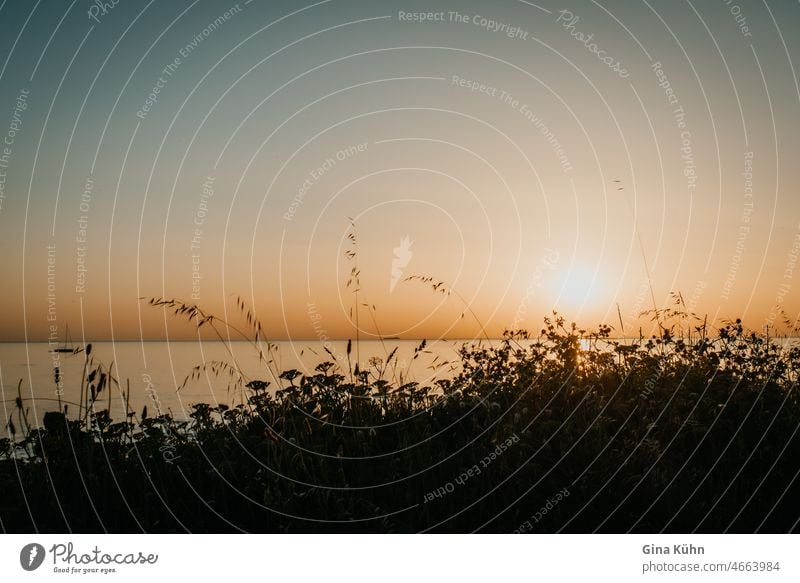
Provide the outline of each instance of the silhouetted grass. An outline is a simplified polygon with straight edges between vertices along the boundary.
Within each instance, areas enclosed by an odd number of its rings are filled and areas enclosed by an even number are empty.
[[[393,352],[362,369],[357,361],[346,371],[333,362],[321,362],[312,374],[276,370],[259,323],[251,314],[242,335],[250,339],[265,364],[265,380],[247,378],[232,364],[216,370],[240,381],[244,395],[235,406],[195,404],[189,420],[127,412],[127,419],[114,422],[103,405],[108,391],[125,391],[113,374],[94,361],[88,348],[82,402],[76,410],[48,413],[40,430],[27,417],[20,397],[16,434],[0,441],[0,524],[5,531],[310,532],[509,532],[519,529],[536,532],[768,532],[797,530],[800,408],[796,392],[800,349],[781,345],[731,322],[714,332],[679,307],[658,313],[659,334],[636,341],[615,341],[608,326],[584,332],[554,314],[536,337],[514,330],[497,343],[478,342],[462,346],[459,373],[425,386],[389,375]],[[193,306],[173,300],[152,300],[208,327],[221,323]],[[558,492],[569,493],[553,505]]]

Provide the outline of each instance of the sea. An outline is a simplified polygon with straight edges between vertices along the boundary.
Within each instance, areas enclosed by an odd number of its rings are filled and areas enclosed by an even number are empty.
[[[288,382],[278,377],[283,371],[294,370],[307,375],[315,374],[317,366],[324,362],[335,362],[340,374],[348,376],[358,362],[360,370],[370,370],[373,376],[379,374],[394,385],[414,381],[424,385],[452,376],[460,370],[459,350],[466,344],[498,345],[501,341],[471,340],[443,340],[427,341],[386,339],[353,341],[348,352],[348,341],[280,341],[272,343],[272,351],[248,342],[197,341],[93,342],[89,357],[83,347],[77,353],[52,353],[47,342],[0,343],[0,437],[11,437],[8,424],[11,419],[17,428],[26,421],[32,427],[42,426],[44,413],[67,407],[70,418],[75,418],[81,391],[81,378],[99,366],[116,379],[98,395],[95,410],[110,409],[113,421],[124,421],[126,408],[140,416],[146,405],[149,417],[167,412],[177,419],[188,419],[194,404],[203,404],[236,406],[251,394],[242,385],[252,380],[270,381],[269,390],[274,391],[288,386]],[[785,347],[799,345],[800,339],[791,337],[777,340]],[[24,405],[22,413],[16,404],[19,397]],[[637,339],[623,339],[633,343]]]
[[[274,391],[288,386],[286,380],[278,378],[281,372],[294,369],[303,374],[315,374],[315,367],[324,362],[335,362],[341,374],[348,376],[358,362],[361,370],[368,369],[392,382],[411,382],[428,383],[455,373],[459,367],[458,349],[467,341],[440,340],[427,342],[421,349],[419,340],[368,340],[352,343],[348,354],[348,341],[273,341],[271,351],[264,345],[260,348],[248,342],[195,341],[160,342],[93,342],[89,356],[84,349],[74,353],[51,352],[47,342],[0,342],[0,437],[10,437],[8,423],[10,418],[17,428],[24,422],[16,404],[18,396],[22,399],[28,423],[33,427],[41,426],[44,413],[66,406],[70,417],[74,418],[80,399],[82,377],[99,366],[117,380],[102,390],[95,403],[95,410],[110,409],[113,421],[124,421],[126,407],[140,415],[146,405],[150,416],[168,412],[178,419],[186,419],[198,403],[234,405],[241,403],[248,393],[237,379],[270,381],[269,389]]]

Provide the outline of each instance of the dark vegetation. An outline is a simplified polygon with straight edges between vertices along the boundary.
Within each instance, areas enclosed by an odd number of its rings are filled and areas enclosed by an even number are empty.
[[[800,350],[745,330],[738,320],[712,332],[682,311],[657,312],[658,335],[633,341],[613,341],[608,325],[589,333],[552,316],[537,337],[510,331],[500,343],[477,342],[463,346],[459,372],[428,387],[390,373],[394,352],[364,368],[322,362],[311,375],[265,367],[265,381],[241,377],[242,397],[232,406],[197,404],[187,421],[156,411],[110,420],[106,400],[126,393],[116,377],[93,360],[87,345],[84,395],[78,408],[46,414],[42,429],[28,420],[20,397],[10,439],[0,440],[0,526],[6,532],[229,532],[471,532],[630,532],[783,532],[799,529],[800,409],[796,387],[800,365]],[[204,326],[217,327],[222,323],[193,306],[170,300],[152,300]],[[263,339],[260,324],[242,307],[251,341],[268,364],[271,346]],[[239,375],[232,364],[208,363],[216,371]]]

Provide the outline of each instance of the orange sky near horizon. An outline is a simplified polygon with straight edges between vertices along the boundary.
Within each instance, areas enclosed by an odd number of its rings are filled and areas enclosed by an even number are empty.
[[[191,339],[198,333],[190,324],[146,303],[148,297],[177,297],[237,322],[237,296],[254,309],[271,339],[354,338],[356,304],[360,337],[469,338],[519,327],[538,332],[543,316],[555,310],[586,328],[605,322],[626,335],[654,331],[645,310],[673,305],[672,292],[680,292],[688,308],[716,325],[739,316],[753,330],[787,333],[800,314],[800,171],[796,162],[800,148],[800,90],[793,66],[800,61],[800,6],[748,7],[745,26],[723,2],[705,6],[578,2],[569,11],[553,3],[407,2],[344,3],[181,4],[149,9],[121,3],[95,23],[82,11],[51,14],[36,10],[25,28],[29,6],[0,7],[0,43],[6,64],[0,71],[0,261],[2,271],[0,341],[63,339],[67,323],[75,340]],[[359,269],[358,294],[347,282],[354,265]],[[431,288],[442,281],[451,295]]]

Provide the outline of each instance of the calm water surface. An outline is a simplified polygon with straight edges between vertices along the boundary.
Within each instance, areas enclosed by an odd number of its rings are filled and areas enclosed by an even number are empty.
[[[216,361],[235,362],[249,379],[273,380],[264,363],[259,363],[257,352],[251,344],[244,342],[231,343],[231,353],[219,342],[195,342],[97,342],[92,344],[92,357],[95,363],[103,363],[105,371],[114,362],[114,376],[119,378],[123,389],[130,382],[130,406],[138,414],[146,404],[150,415],[160,410],[184,419],[195,403],[217,403],[232,404],[240,402],[241,396],[228,374],[216,376],[209,371],[200,373],[200,377],[178,390],[194,367]],[[62,399],[72,411],[76,411],[85,359],[84,354],[50,353],[48,343],[0,343],[0,436],[6,436],[8,418],[10,414],[18,425],[15,403],[21,379],[20,393],[30,411],[29,418],[41,422],[44,412],[58,409],[58,397],[54,376],[54,367],[59,366],[62,379]],[[449,365],[432,370],[432,364],[458,361],[456,351],[464,342],[446,341],[431,342],[416,360],[412,360],[420,341],[386,340],[383,345],[380,341],[362,341],[358,347],[362,368],[367,367],[371,357],[386,359],[387,353],[397,348],[395,357],[396,365],[387,371],[387,379],[399,378],[401,370],[404,378],[424,383],[448,375]],[[332,360],[320,342],[308,341],[276,342],[273,371],[296,369],[305,374],[313,374],[318,363]],[[113,420],[122,420],[124,416],[124,398],[114,384],[111,393],[111,412]],[[346,349],[347,341],[330,341],[328,347],[344,371],[348,370]],[[104,390],[99,399],[98,409],[107,409],[109,394]],[[354,343],[350,358],[354,367],[356,360],[356,347]],[[271,388],[277,388],[274,380]]]
[[[95,363],[102,363],[106,371],[113,361],[115,375],[124,389],[130,383],[130,407],[139,414],[146,404],[149,415],[169,411],[177,418],[186,418],[195,403],[224,404],[231,405],[241,402],[242,394],[228,374],[214,375],[209,369],[179,389],[195,366],[217,362],[236,363],[249,380],[257,379],[272,381],[271,389],[278,389],[277,384],[252,345],[246,342],[231,342],[229,352],[221,342],[95,342],[91,355]],[[77,408],[85,358],[84,354],[50,353],[48,343],[0,343],[0,436],[6,436],[9,414],[19,426],[15,404],[18,390],[29,411],[31,425],[41,421],[45,412],[58,410],[58,397],[54,380],[54,366],[59,366],[62,379],[62,399],[73,413]],[[388,353],[397,348],[393,367],[388,367],[385,378],[391,381],[416,381],[423,384],[452,375],[459,362],[457,351],[465,341],[431,341],[416,359],[412,359],[420,341],[402,340],[362,341],[356,349],[355,342],[349,359],[355,367],[357,351],[362,369],[369,367],[370,358],[377,357],[385,360]],[[286,341],[276,343],[272,368],[276,373],[294,368],[305,374],[312,374],[319,363],[333,360],[319,341]],[[104,390],[96,405],[99,410],[107,408],[110,393],[112,418],[118,421],[124,419],[125,401],[115,384],[110,392]],[[346,341],[333,341],[326,343],[343,372],[348,370]],[[784,346],[797,344],[797,338],[782,339]]]

